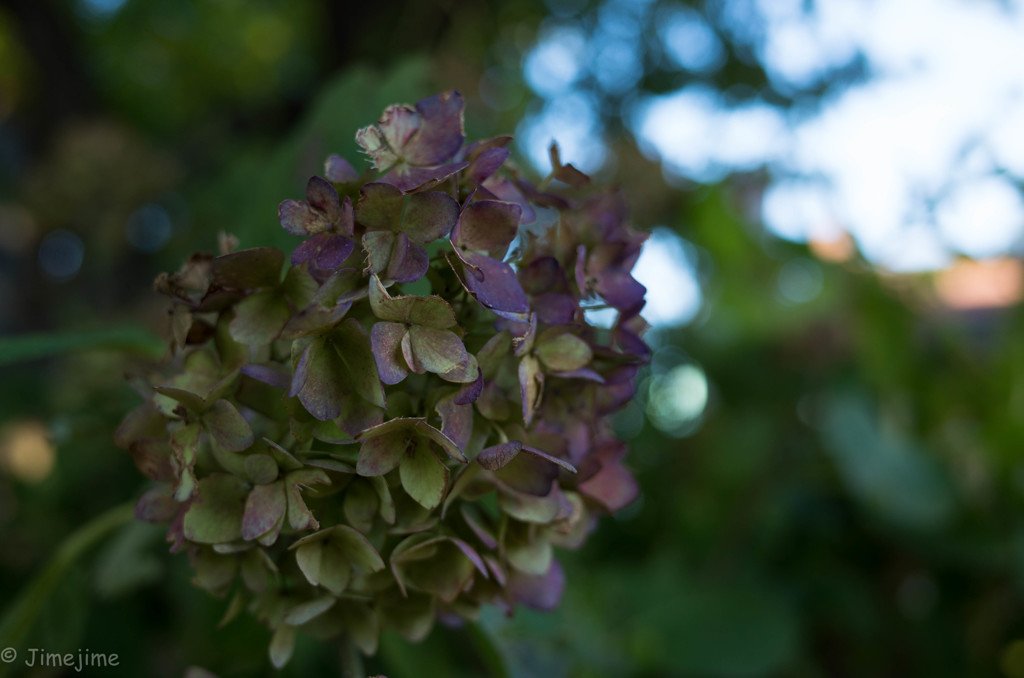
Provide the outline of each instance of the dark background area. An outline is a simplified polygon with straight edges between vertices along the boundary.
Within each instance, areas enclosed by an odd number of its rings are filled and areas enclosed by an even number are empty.
[[[624,185],[638,227],[666,226],[688,242],[686,266],[700,282],[703,304],[692,322],[653,327],[654,361],[641,375],[640,395],[617,422],[642,488],[640,500],[600,527],[580,552],[564,553],[568,590],[557,612],[486,616],[481,624],[514,676],[809,676],[1024,676],[1024,470],[1020,451],[1024,433],[1024,319],[1017,304],[952,306],[937,292],[950,272],[898,276],[881,272],[851,249],[785,242],[765,231],[756,208],[769,169],[731,174],[713,184],[672,181],[639,148],[620,112],[636,92],[664,93],[694,80],[735,96],[803,106],[869,75],[857,58],[801,92],[779,86],[744,46],[722,31],[723,61],[712,73],[667,68],[652,47],[634,84],[609,92],[594,74],[585,77],[616,160],[598,172],[599,181]],[[362,168],[352,135],[385,107],[454,87],[466,96],[469,137],[511,133],[543,104],[521,74],[523,59],[550,18],[592,27],[601,2],[347,3],[313,1],[3,0],[0,20],[0,616],[76,529],[112,506],[133,501],[145,486],[127,454],[112,445],[112,429],[137,399],[125,379],[162,355],[167,309],[151,290],[152,278],[196,250],[214,250],[220,230],[238,235],[243,247],[282,243],[275,205],[300,193],[327,153],[338,152]],[[81,675],[182,676],[188,666],[203,666],[223,678],[271,675],[264,628],[248,617],[215,630],[226,604],[191,586],[187,558],[167,554],[161,528],[132,523],[81,557],[38,604],[39,618],[20,647],[118,652],[122,666]],[[440,626],[418,647],[387,634],[367,668],[393,677],[490,675],[486,644]],[[282,675],[337,675],[337,650],[305,639]],[[785,294],[794,275],[816,281],[813,295]],[[690,5],[716,27],[716,2]],[[53,676],[57,671],[15,671],[11,675]],[[996,284],[986,278],[949,285]]]

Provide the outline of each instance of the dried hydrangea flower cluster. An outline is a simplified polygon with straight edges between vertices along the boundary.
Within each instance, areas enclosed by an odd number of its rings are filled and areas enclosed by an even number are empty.
[[[537,188],[507,165],[509,136],[465,143],[461,95],[450,91],[410,105],[389,106],[378,123],[359,131],[356,138],[378,171],[361,174],[338,155],[327,159],[324,176],[309,179],[304,200],[285,200],[278,211],[282,228],[302,239],[289,257],[271,246],[235,251],[225,237],[220,256],[194,255],[178,273],[160,275],[155,287],[172,299],[172,361],[145,385],[145,403],[127,415],[116,435],[143,473],[158,483],[141,497],[136,512],[141,520],[170,523],[168,541],[191,556],[196,584],[218,595],[232,595],[225,620],[248,608],[273,630],[269,655],[276,666],[288,662],[297,630],[325,640],[344,634],[365,653],[374,653],[381,628],[392,628],[412,640],[423,639],[436,620],[473,619],[482,604],[551,608],[559,599],[565,580],[551,547],[579,547],[599,515],[620,509],[636,496],[636,483],[621,463],[626,447],[613,434],[606,418],[634,395],[634,373],[648,357],[640,314],[646,290],[630,275],[645,236],[631,229],[620,194],[590,189],[587,178],[552,152],[554,173]],[[617,309],[617,322],[609,329],[589,325],[582,309],[600,304]]]

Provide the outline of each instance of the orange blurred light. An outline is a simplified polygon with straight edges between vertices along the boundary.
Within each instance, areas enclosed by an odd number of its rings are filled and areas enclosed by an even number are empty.
[[[1007,307],[1018,303],[1024,296],[1024,266],[1019,260],[1008,258],[999,258],[978,261],[965,259],[959,260],[948,268],[938,273],[934,279],[935,289],[941,302],[951,308],[961,310]]]
[[[49,431],[40,422],[29,420],[9,423],[0,430],[0,466],[10,475],[24,482],[37,483],[49,476],[56,462],[56,451],[51,441]]]
[[[808,241],[809,248],[813,254],[821,260],[838,263],[848,261],[854,256],[856,248],[852,237],[845,231],[841,231],[832,237],[827,238],[811,236]]]

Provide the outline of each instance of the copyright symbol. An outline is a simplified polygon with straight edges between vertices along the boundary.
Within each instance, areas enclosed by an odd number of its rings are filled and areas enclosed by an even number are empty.
[[[9,647],[0,651],[0,658],[3,662],[8,664],[14,662],[17,656],[17,652],[15,648]]]

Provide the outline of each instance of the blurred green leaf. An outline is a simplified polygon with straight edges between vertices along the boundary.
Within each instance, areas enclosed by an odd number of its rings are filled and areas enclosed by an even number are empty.
[[[9,337],[0,337],[0,366],[49,357],[72,352],[90,350],[122,350],[153,359],[159,358],[165,351],[165,342],[151,332],[139,326],[124,326],[100,329],[44,333],[25,334]]]

